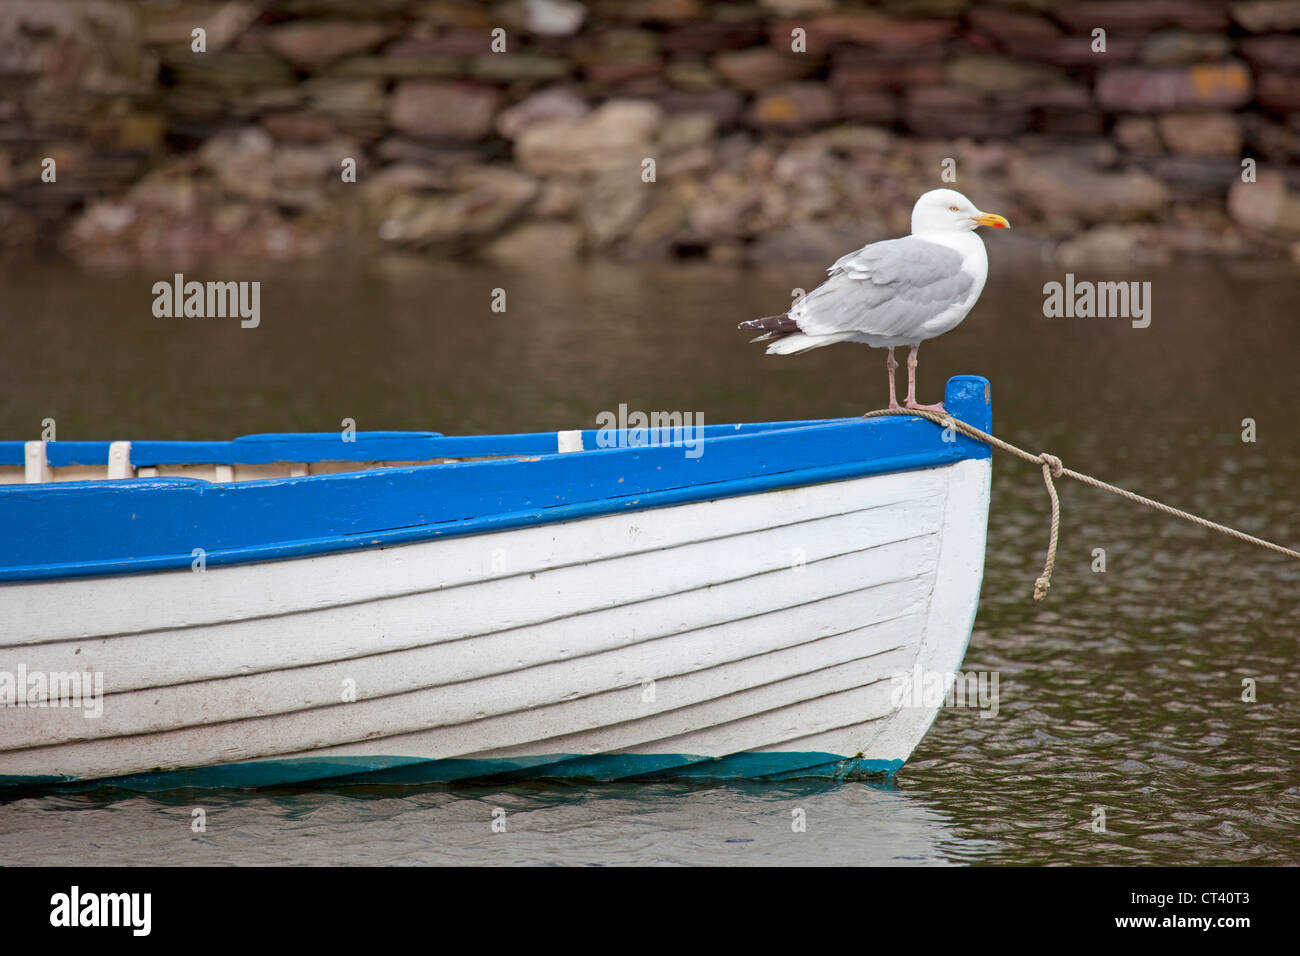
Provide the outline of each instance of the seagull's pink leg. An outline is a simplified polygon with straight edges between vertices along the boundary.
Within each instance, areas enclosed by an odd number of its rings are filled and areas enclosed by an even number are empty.
[[[889,409],[896,409],[901,407],[896,400],[895,371],[899,365],[894,357],[894,350],[891,346],[887,352],[887,359],[886,363],[889,383]]]
[[[907,361],[909,378],[907,395],[904,404],[906,408],[940,412],[945,412],[944,406],[940,403],[929,405],[920,404],[915,400],[916,372],[918,360],[919,345],[911,347]]]

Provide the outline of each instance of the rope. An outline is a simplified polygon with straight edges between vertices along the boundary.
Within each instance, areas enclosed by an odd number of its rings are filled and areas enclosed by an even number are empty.
[[[866,412],[863,418],[893,415],[905,415],[923,418],[943,428],[951,428],[967,436],[1040,466],[1051,505],[1051,514],[1048,549],[1042,574],[1034,581],[1034,601],[1041,601],[1046,597],[1056,560],[1060,521],[1060,503],[1053,479],[1065,476],[1161,512],[1299,560],[1300,552],[1162,503],[1065,467],[1059,458],[1047,453],[1034,454],[946,414],[920,409],[894,408]]]

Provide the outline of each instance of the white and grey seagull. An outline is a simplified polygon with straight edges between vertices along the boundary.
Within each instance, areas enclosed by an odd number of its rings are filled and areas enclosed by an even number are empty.
[[[942,405],[920,405],[915,398],[915,381],[919,343],[957,327],[978,299],[987,279],[988,261],[984,243],[974,231],[979,226],[1010,228],[1005,217],[980,211],[962,194],[950,189],[933,189],[920,197],[911,211],[911,236],[872,243],[841,258],[830,267],[828,280],[797,300],[788,313],[742,322],[738,328],[764,332],[752,341],[768,341],[767,354],[791,354],[841,342],[858,342],[888,350],[889,407],[943,411]],[[895,399],[895,347],[909,346],[907,395],[903,407]]]

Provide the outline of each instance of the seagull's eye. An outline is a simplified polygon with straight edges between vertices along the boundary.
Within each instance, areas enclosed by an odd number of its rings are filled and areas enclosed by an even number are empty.
[[[950,205],[949,210],[953,212],[958,212],[959,210],[960,209],[956,206],[951,206]]]

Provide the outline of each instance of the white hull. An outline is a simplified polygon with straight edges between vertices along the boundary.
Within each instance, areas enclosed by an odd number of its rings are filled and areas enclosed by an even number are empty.
[[[0,777],[104,778],[149,771],[296,758],[390,757],[543,763],[559,755],[625,754],[718,757],[741,753],[826,754],[896,764],[907,759],[935,717],[935,708],[894,705],[895,676],[915,671],[950,673],[959,669],[976,609],[983,564],[991,463],[979,458],[950,465],[471,536],[291,560],[189,570],[0,585],[0,672],[100,672],[104,682],[102,717],[69,707],[0,709]]]

